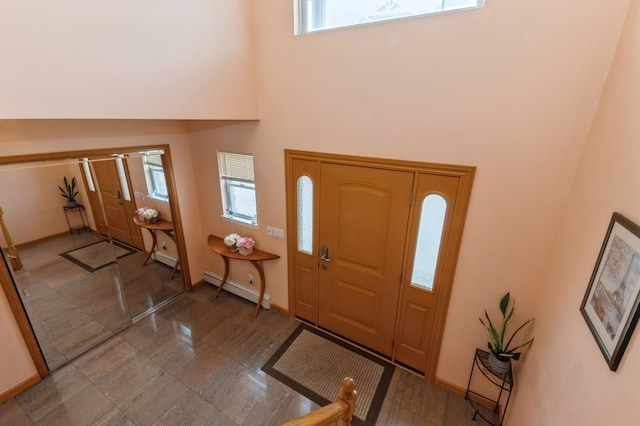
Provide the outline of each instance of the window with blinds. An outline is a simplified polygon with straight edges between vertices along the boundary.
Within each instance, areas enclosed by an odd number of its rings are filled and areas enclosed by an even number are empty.
[[[248,224],[257,225],[257,216],[254,173],[254,164],[252,155],[218,151],[218,155],[223,211],[223,217]]]
[[[143,155],[143,162],[149,197],[156,200],[168,202],[168,192],[161,156],[158,154]]]

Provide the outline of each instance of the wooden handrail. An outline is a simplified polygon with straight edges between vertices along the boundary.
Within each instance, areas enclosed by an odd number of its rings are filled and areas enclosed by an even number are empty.
[[[8,247],[5,250],[8,258],[14,270],[20,270],[23,266],[19,256],[17,248],[13,244],[11,237],[7,228],[4,222],[3,215],[3,211],[0,206],[0,227],[4,237],[4,239]]]
[[[320,408],[306,415],[293,420],[284,424],[283,426],[314,426],[337,425],[347,426],[351,424],[351,419],[355,410],[357,395],[354,379],[347,377],[342,380],[340,392],[336,401],[326,406]]]

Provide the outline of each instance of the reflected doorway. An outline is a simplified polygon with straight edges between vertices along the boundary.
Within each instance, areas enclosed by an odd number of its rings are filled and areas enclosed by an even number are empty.
[[[91,185],[87,184],[87,174],[83,172],[83,177],[91,205],[98,231],[102,234],[139,249],[144,249],[141,231],[137,226],[133,226],[131,219],[135,213],[136,208],[135,201],[131,196],[132,192],[123,159],[118,158],[104,161],[96,161],[91,163],[90,174],[92,170],[95,184],[95,190],[91,190]],[[104,211],[100,211],[101,206]]]

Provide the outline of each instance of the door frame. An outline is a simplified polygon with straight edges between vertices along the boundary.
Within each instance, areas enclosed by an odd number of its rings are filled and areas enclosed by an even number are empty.
[[[444,279],[440,284],[438,298],[436,305],[432,339],[433,344],[430,349],[424,377],[433,383],[436,379],[435,374],[444,333],[444,329],[465,222],[476,168],[472,166],[442,164],[404,160],[377,158],[285,149],[285,167],[287,234],[289,315],[296,317],[295,286],[295,258],[297,251],[297,206],[295,202],[297,187],[294,181],[293,160],[304,160],[318,163],[325,162],[346,165],[376,168],[398,171],[406,171],[459,178],[459,186],[455,204],[451,217],[451,229],[449,235],[449,245],[446,257],[442,259]],[[413,252],[412,247],[416,242],[415,235],[405,240],[403,267],[403,277],[412,276],[407,266],[412,263],[405,254]],[[311,251],[318,254],[318,218],[314,216],[313,221],[314,238]],[[414,200],[411,206],[408,229],[413,229],[416,209],[422,207]],[[318,199],[319,182],[314,182],[314,206]],[[403,298],[404,286],[400,286],[400,298]],[[398,332],[399,322],[396,317],[396,336]],[[395,350],[391,360],[395,363]],[[401,314],[398,310],[397,317]]]

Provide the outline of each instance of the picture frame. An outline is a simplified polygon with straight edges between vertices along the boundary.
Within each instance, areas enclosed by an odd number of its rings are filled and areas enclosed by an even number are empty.
[[[580,310],[611,370],[616,371],[631,337],[639,318],[640,290],[640,227],[616,211],[612,216],[586,292],[581,305]]]

